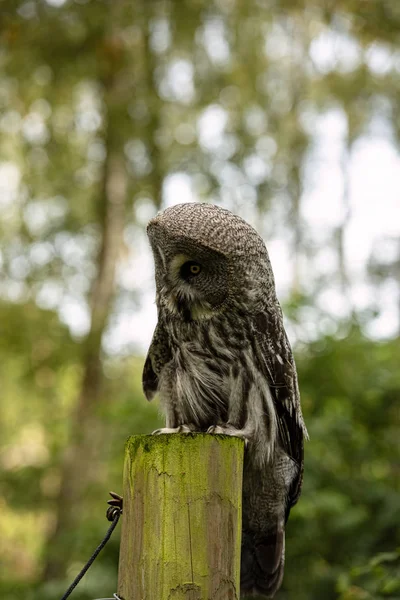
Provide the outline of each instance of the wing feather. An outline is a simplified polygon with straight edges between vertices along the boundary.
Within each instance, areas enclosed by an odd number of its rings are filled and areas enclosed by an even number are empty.
[[[283,326],[282,315],[279,305],[274,305],[274,309],[257,314],[254,320],[256,349],[261,368],[267,378],[275,406],[278,424],[278,428],[281,445],[285,451],[299,467],[298,475],[293,482],[289,490],[288,509],[296,503],[301,491],[303,468],[303,458],[304,438],[308,437],[301,410],[296,368],[290,344]]]
[[[142,377],[142,387],[147,400],[151,401],[157,392],[159,385],[159,376],[162,369],[171,359],[172,357],[167,333],[163,327],[158,323],[155,329],[145,362]]]

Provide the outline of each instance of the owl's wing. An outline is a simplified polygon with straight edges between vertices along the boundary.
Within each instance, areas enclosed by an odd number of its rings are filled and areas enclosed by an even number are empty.
[[[296,369],[290,345],[283,325],[280,306],[276,304],[276,310],[257,314],[254,321],[256,349],[258,358],[269,384],[270,390],[275,404],[280,441],[287,454],[296,462],[299,467],[298,475],[293,482],[289,491],[288,504],[288,509],[296,503],[301,491],[303,468],[303,452],[304,438],[307,434],[301,411]]]
[[[146,358],[142,375],[142,384],[144,393],[148,401],[151,401],[157,392],[159,384],[159,376],[162,369],[171,359],[171,350],[168,340],[168,336],[164,328],[158,323],[154,332],[151,344]]]
[[[154,370],[152,363],[150,352],[151,350],[151,346],[146,358],[143,370],[142,377],[142,385],[144,393],[148,401],[151,401],[157,392],[159,380],[157,375]]]

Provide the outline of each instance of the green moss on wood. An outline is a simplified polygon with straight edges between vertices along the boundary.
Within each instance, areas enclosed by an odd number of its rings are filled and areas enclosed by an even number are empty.
[[[172,598],[233,599],[239,596],[239,582],[243,440],[226,436],[214,436],[207,434],[155,435],[153,436],[133,436],[127,441],[124,483],[124,512],[120,559],[119,590],[125,599],[154,598],[161,600]],[[193,596],[194,589],[201,591],[200,595]]]

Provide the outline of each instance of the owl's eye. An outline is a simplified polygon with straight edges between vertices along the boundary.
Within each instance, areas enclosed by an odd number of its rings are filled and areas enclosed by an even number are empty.
[[[201,272],[202,268],[200,264],[194,261],[186,261],[182,266],[180,270],[180,273],[183,278],[186,279],[196,276]]]

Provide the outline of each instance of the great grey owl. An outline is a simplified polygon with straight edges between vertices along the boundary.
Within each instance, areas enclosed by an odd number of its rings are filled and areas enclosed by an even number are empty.
[[[185,203],[168,208],[151,220],[147,229],[155,261],[156,295],[158,322],[143,370],[143,388],[148,401],[158,392],[166,417],[165,433],[196,431],[227,434],[242,437],[247,441],[243,478],[243,520],[241,570],[241,592],[247,595],[260,594],[271,599],[280,587],[284,573],[285,526],[290,510],[300,495],[303,470],[303,440],[307,434],[302,416],[295,364],[283,325],[281,308],[276,296],[274,278],[265,244],[255,230],[241,218],[222,208],[206,203]]]

